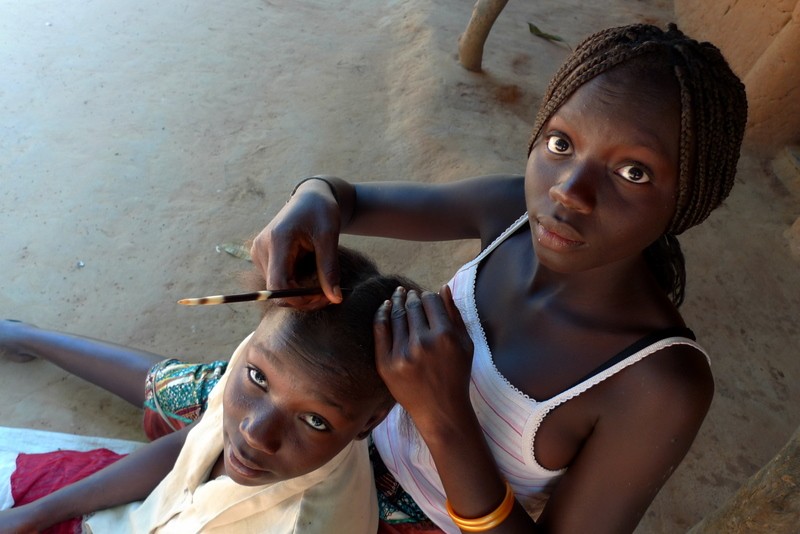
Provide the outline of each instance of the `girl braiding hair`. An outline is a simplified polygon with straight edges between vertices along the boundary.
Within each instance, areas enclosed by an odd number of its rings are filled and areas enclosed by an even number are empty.
[[[671,75],[679,84],[681,106],[679,182],[675,214],[666,233],[645,251],[649,266],[677,306],[683,303],[685,291],[685,261],[676,236],[705,220],[728,196],[733,184],[747,117],[747,103],[744,85],[732,71],[718,49],[708,42],[699,42],[686,36],[672,23],[665,32],[654,25],[639,24],[608,29],[593,34],[580,43],[551,80],[543,98],[529,143],[528,154],[543,127],[553,114],[575,91],[589,80],[620,65],[626,68],[638,68],[641,75]]]
[[[432,523],[448,534],[463,532],[519,533],[540,532],[632,533],[662,486],[688,452],[712,401],[714,388],[709,356],[679,313],[686,283],[684,259],[676,236],[706,219],[731,191],[746,120],[747,105],[743,86],[714,45],[689,39],[672,24],[665,31],[651,25],[635,24],[596,32],[580,44],[552,78],[535,122],[524,175],[490,175],[449,182],[418,183],[405,178],[354,184],[332,176],[316,176],[299,183],[289,201],[254,241],[253,258],[270,287],[291,287],[303,256],[313,251],[324,295],[286,302],[301,307],[320,307],[343,300],[334,250],[340,233],[422,241],[480,239],[481,253],[458,270],[438,295],[399,288],[377,313],[375,323],[378,370],[398,404],[372,432],[382,520],[399,530]],[[406,414],[414,424],[408,432]]]

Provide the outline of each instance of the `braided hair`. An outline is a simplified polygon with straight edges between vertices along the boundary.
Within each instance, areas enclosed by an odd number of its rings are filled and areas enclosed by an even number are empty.
[[[699,42],[687,37],[672,23],[666,31],[652,25],[637,24],[607,29],[593,34],[580,43],[551,80],[539,109],[528,149],[529,154],[544,125],[575,91],[594,78],[614,68],[623,68],[632,64],[658,71],[668,69],[679,87],[681,114],[680,120],[679,169],[676,208],[665,234],[645,251],[645,259],[659,283],[676,305],[682,304],[685,287],[685,262],[676,236],[687,229],[700,223],[728,196],[732,188],[746,121],[747,105],[744,87],[715,46],[707,42]]]

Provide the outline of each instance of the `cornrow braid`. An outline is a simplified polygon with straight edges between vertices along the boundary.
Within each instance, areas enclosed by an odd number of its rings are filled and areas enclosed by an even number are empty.
[[[587,82],[612,69],[634,63],[669,69],[675,77],[679,90],[681,106],[677,195],[675,211],[664,236],[645,251],[645,257],[656,278],[678,306],[683,300],[685,277],[684,257],[675,236],[706,219],[727,197],[732,188],[747,116],[747,103],[743,84],[732,71],[718,49],[710,43],[696,41],[686,36],[672,23],[666,31],[652,25],[637,24],[603,30],[590,36],[580,43],[556,73],[548,86],[539,109],[528,147],[529,155],[544,126],[569,97]]]

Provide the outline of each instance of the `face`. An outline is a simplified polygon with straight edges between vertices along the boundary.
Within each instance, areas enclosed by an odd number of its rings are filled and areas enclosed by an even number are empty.
[[[311,472],[330,460],[354,439],[362,439],[381,420],[386,411],[377,407],[377,401],[370,402],[363,399],[343,399],[323,383],[308,376],[293,361],[292,355],[281,339],[278,322],[264,320],[251,339],[243,354],[228,371],[230,375],[224,391],[223,404],[224,465],[227,475],[238,484],[249,486],[262,485],[292,478]]]
[[[531,151],[526,172],[526,200],[533,236],[533,245],[541,264],[558,272],[579,272],[641,258],[641,252],[665,232],[675,210],[679,169],[680,109],[677,86],[653,87],[653,81],[645,85],[619,75],[603,74],[581,87],[564,103],[544,126]]]

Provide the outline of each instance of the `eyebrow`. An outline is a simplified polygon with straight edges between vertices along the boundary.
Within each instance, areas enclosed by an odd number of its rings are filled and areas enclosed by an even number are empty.
[[[332,397],[323,393],[319,390],[315,390],[305,392],[315,400],[321,402],[339,410],[345,417],[350,418],[350,414],[348,414],[343,405]],[[286,363],[272,351],[268,349],[263,342],[257,342],[254,347],[258,353],[264,356],[275,367],[280,371],[284,371],[286,367]],[[295,366],[296,370],[300,366]]]
[[[657,153],[664,157],[669,153],[668,147],[659,136],[655,134],[655,132],[637,127],[633,127],[636,134],[637,141],[637,145]]]
[[[632,125],[636,140],[636,144],[628,144],[629,147],[638,148],[643,148],[657,155],[665,158],[668,153],[667,147],[659,136],[652,130],[647,129],[637,125]],[[545,124],[545,127],[551,127],[560,131],[562,130],[552,124],[553,120],[562,120],[568,127],[572,127],[574,120],[574,116],[581,115],[574,111],[570,112],[569,110],[565,113],[563,109],[558,109]]]

